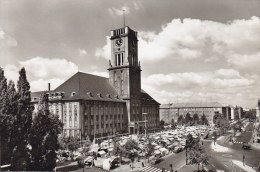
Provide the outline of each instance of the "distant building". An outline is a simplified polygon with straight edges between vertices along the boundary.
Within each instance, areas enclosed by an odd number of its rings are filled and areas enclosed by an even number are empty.
[[[138,46],[137,33],[128,27],[117,29],[111,31],[111,58],[109,62],[109,78],[102,77],[79,72],[74,75],[54,90],[45,92],[49,95],[50,105],[50,111],[55,114],[59,114],[60,120],[64,123],[63,132],[63,136],[77,136],[83,139],[87,137],[92,138],[103,137],[108,135],[112,135],[118,132],[136,133],[144,131],[146,122],[146,130],[159,128],[159,103],[143,90],[141,88],[141,68],[140,63],[138,60]],[[32,93],[32,100],[35,104],[35,108],[37,111],[37,103],[42,92]]]
[[[260,100],[259,98],[258,103],[256,109],[256,117],[260,123]]]
[[[194,114],[198,114],[199,118],[204,114],[208,120],[210,124],[213,124],[213,118],[216,112],[218,112],[225,115],[228,118],[226,119],[231,119],[231,108],[227,106],[223,106],[223,105],[217,102],[210,102],[206,103],[178,103],[164,104],[160,106],[160,120],[164,120],[166,123],[170,123],[173,118],[177,123],[178,116],[183,115],[184,118],[188,112],[192,117]]]

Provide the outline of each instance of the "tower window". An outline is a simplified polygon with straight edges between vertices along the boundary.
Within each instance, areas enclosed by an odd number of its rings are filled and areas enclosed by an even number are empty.
[[[118,66],[122,65],[121,64],[121,54],[118,54]]]
[[[123,59],[124,57],[123,58],[123,53],[121,53],[121,58],[122,66],[124,61]]]

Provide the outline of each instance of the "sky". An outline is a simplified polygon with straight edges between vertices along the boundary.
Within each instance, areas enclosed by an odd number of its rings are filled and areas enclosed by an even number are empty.
[[[123,27],[122,10],[125,10],[125,17],[126,25],[138,32],[138,52],[142,70],[142,88],[161,104],[170,103],[202,102],[217,101],[226,105],[237,105],[246,108],[255,108],[260,94],[260,0],[165,0],[161,1],[155,0],[48,0],[41,1],[32,0],[0,0],[0,65],[4,70],[7,78],[16,82],[18,78],[18,71],[25,66],[32,91],[38,91],[47,90],[47,83],[51,83],[53,89],[77,72],[79,71],[107,77],[108,61],[110,57],[110,30]]]

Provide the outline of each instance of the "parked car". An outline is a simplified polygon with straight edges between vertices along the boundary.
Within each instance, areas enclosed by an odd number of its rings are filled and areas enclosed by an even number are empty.
[[[243,143],[242,148],[246,150],[250,150],[251,148],[252,147],[248,144],[244,144]]]
[[[150,163],[154,165],[160,163],[162,160],[163,159],[159,158],[155,160]]]

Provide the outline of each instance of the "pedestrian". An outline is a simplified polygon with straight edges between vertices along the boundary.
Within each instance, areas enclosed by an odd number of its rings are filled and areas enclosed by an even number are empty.
[[[144,163],[142,161],[142,167],[144,167]]]

